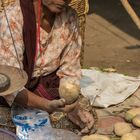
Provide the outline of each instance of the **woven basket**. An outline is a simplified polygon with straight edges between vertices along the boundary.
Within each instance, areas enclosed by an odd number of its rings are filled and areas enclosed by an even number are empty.
[[[7,6],[7,5],[12,4],[16,1],[14,0],[0,0],[0,11],[4,10],[3,9],[3,6]],[[3,1],[3,5],[2,4]]]
[[[79,16],[87,14],[87,13],[89,9],[88,0],[72,0],[70,4],[70,6],[72,6],[77,12]]]
[[[87,12],[88,14],[89,9],[88,0],[72,0],[70,4],[71,7],[76,10],[77,13],[79,17],[79,25],[80,31],[82,38],[82,42],[83,46],[82,44],[81,57],[81,65],[83,65],[84,55],[84,51],[85,37],[85,31],[86,17]]]

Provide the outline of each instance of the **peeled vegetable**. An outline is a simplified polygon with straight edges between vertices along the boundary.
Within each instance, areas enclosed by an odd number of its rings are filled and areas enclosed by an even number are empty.
[[[89,136],[85,136],[80,139],[82,140],[91,140],[93,139]]]
[[[60,83],[59,90],[59,94],[61,98],[65,99],[66,103],[67,104],[71,104],[75,102],[78,98],[80,93],[80,87],[76,84],[72,83],[68,81],[67,81]]]
[[[96,134],[93,134],[93,135],[81,137],[83,138],[80,140],[110,140],[110,138],[108,136]]]
[[[114,131],[117,136],[121,136],[125,134],[130,133],[132,130],[131,126],[127,123],[123,122],[119,122],[115,124],[114,127]]]
[[[136,136],[135,137],[138,139],[136,140],[140,140],[140,130],[133,130],[132,134]]]
[[[136,136],[135,135],[131,133],[128,133],[124,135],[121,137],[121,140],[137,140]]]
[[[140,127],[140,115],[136,115],[133,119],[132,121],[135,126]]]
[[[126,112],[125,117],[126,120],[130,122],[131,122],[134,117],[139,114],[140,114],[140,108],[135,108],[133,109],[132,109]]]

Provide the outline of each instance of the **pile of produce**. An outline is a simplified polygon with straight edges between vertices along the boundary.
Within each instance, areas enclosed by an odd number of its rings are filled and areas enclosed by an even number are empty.
[[[81,140],[140,140],[140,108],[134,108],[129,110],[125,113],[125,114],[124,118],[125,122],[118,122],[115,124],[114,125],[114,134],[115,136],[113,138],[109,136],[97,134],[87,135],[89,136],[83,136]]]
[[[111,139],[107,136],[97,134],[93,134],[93,135],[81,137],[83,138],[80,140],[109,140]]]

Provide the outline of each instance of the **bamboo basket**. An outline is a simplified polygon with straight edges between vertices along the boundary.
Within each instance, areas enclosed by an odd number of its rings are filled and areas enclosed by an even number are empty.
[[[77,12],[79,16],[87,14],[87,13],[89,9],[88,0],[72,0],[70,4],[70,6],[74,8]]]
[[[88,0],[72,0],[70,4],[71,7],[76,10],[77,13],[79,18],[79,26],[82,39],[82,43],[81,58],[81,64],[83,67],[84,56],[84,52],[85,38],[85,31],[86,17],[87,12],[88,14],[89,7]]]
[[[16,0],[0,0],[0,13],[3,9],[3,6],[8,6],[9,4],[13,4],[15,1]],[[3,1],[3,5],[2,6],[2,1]]]

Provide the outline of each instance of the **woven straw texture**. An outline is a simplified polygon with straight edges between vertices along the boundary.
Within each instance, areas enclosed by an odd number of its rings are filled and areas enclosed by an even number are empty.
[[[15,2],[15,0],[0,0],[0,11],[4,10],[3,9],[3,6],[6,6]],[[3,5],[2,3],[3,1]]]
[[[81,64],[83,67],[84,56],[84,52],[85,38],[85,31],[86,17],[87,12],[88,14],[89,7],[88,0],[72,0],[70,4],[71,7],[75,9],[78,14],[79,18],[79,23],[80,31],[82,38],[82,42],[83,46],[82,44],[81,57]]]

